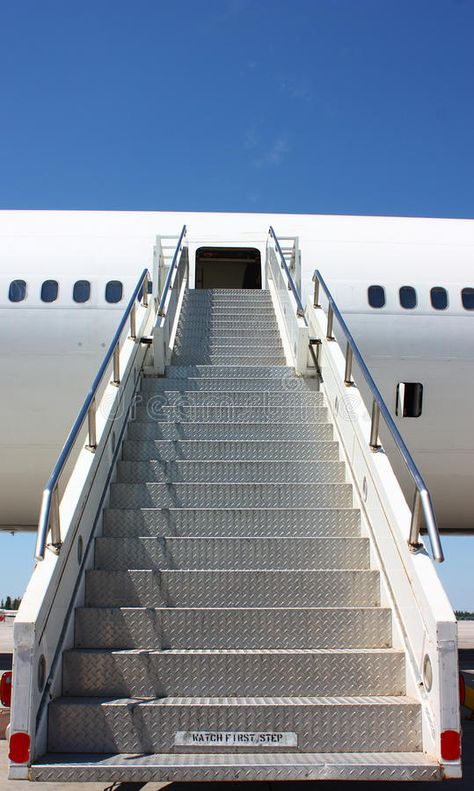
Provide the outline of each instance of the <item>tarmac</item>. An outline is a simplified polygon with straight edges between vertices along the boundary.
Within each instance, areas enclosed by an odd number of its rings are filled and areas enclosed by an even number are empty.
[[[150,791],[157,791],[168,784],[152,783],[119,783],[112,786],[107,783],[68,783],[67,785],[54,783],[31,783],[27,781],[11,781],[7,779],[8,765],[8,746],[6,740],[0,740],[0,791],[61,791],[66,788],[70,791],[113,791]],[[324,783],[323,791],[361,791],[362,782],[318,781],[301,781],[299,782],[232,783],[240,788],[233,791],[314,791],[316,785]],[[474,791],[474,715],[469,716],[468,712],[464,709],[462,722],[463,732],[463,779],[449,781],[448,789],[454,791]],[[459,655],[460,669],[468,676],[472,675],[474,686],[474,621],[459,623]],[[174,783],[168,785],[169,791],[228,791],[229,783]],[[426,791],[427,783],[395,783],[370,782],[370,791]],[[12,634],[9,624],[0,624],[0,670],[4,669],[1,662],[8,665]],[[255,789],[250,788],[255,784]]]

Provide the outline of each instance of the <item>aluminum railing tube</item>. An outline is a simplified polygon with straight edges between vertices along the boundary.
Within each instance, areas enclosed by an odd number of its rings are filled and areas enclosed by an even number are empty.
[[[148,269],[144,269],[133,292],[99,369],[87,394],[44,489],[39,517],[35,555],[35,559],[39,561],[44,560],[48,532],[51,524],[52,538],[51,544],[58,552],[61,545],[58,486],[60,477],[73,449],[86,418],[88,419],[89,442],[89,450],[95,450],[97,440],[95,434],[95,402],[97,392],[109,367],[110,361],[114,357],[114,382],[119,385],[119,372],[116,367],[117,363],[117,354],[122,333],[141,290],[143,305],[146,300],[147,285],[149,277]],[[57,497],[57,508],[54,506]]]
[[[369,388],[373,399],[370,445],[374,451],[379,448],[378,439],[380,415],[391,434],[396,446],[415,485],[416,491],[408,542],[411,549],[415,551],[420,548],[421,512],[423,516],[431,547],[433,559],[440,563],[444,561],[444,555],[441,544],[439,530],[436,520],[429,491],[421,474],[396,425],[388,408],[339,309],[319,270],[315,270],[312,280],[319,283],[318,292],[322,288],[328,301],[328,323],[331,314],[331,327],[327,330],[332,332],[333,317],[337,321],[352,352],[352,356],[359,368]]]

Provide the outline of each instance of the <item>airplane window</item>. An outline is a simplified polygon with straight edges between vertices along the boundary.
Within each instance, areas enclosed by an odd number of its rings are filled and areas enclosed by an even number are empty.
[[[442,287],[433,287],[430,292],[431,302],[432,307],[438,310],[445,310],[448,305],[448,297],[446,289]]]
[[[462,301],[463,307],[467,310],[474,310],[474,288],[463,288],[462,291]]]
[[[417,297],[416,292],[414,288],[410,286],[402,286],[399,290],[400,305],[405,309],[412,309],[416,307],[417,303]]]
[[[396,400],[396,415],[400,417],[412,417],[416,418],[422,415],[423,389],[423,384],[415,382],[402,382],[397,385]]]
[[[9,289],[9,300],[16,303],[24,300],[26,296],[26,281],[18,279],[11,282]]]
[[[374,308],[380,308],[384,307],[385,303],[385,291],[383,287],[379,285],[371,285],[368,289],[368,297],[369,305]]]
[[[122,299],[123,289],[122,283],[119,281],[109,281],[106,285],[105,296],[107,303],[117,303]]]
[[[80,280],[75,282],[73,289],[73,300],[77,303],[83,303],[87,302],[90,298],[91,286],[90,282],[86,280]]]
[[[54,302],[58,296],[58,282],[54,280],[48,280],[43,282],[41,289],[41,301],[48,303]]]

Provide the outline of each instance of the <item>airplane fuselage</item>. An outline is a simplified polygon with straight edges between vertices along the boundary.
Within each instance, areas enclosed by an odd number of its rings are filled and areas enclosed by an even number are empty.
[[[188,230],[192,287],[196,249],[203,247],[249,247],[259,249],[263,265],[269,224],[282,236],[299,236],[302,261],[302,302],[312,299],[312,274],[317,267],[323,274],[410,449],[431,490],[441,528],[454,531],[474,529],[474,433],[470,392],[474,381],[473,297],[474,221],[403,218],[246,214],[208,214],[176,212],[0,212],[0,345],[2,430],[0,434],[0,529],[33,529],[36,525],[41,491],[143,267],[153,267],[153,247],[157,235],[177,235],[185,222]],[[422,408],[419,417],[402,417],[396,387],[408,384],[422,385]],[[57,282],[57,297],[48,303],[41,298],[48,295],[47,280]],[[109,283],[122,283],[121,297],[117,302],[106,299],[117,294],[107,290]],[[22,291],[11,291],[13,281],[24,282],[24,298],[12,302]],[[89,298],[83,301],[76,283],[88,282]],[[391,463],[402,471],[394,453]]]

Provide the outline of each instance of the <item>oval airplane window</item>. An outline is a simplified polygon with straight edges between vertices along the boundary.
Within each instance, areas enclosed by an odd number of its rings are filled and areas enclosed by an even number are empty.
[[[9,301],[16,303],[23,301],[26,297],[26,281],[18,279],[11,282],[9,288]]]
[[[474,288],[463,288],[462,291],[462,301],[463,307],[467,310],[474,310]]]
[[[442,287],[433,287],[430,292],[431,304],[434,309],[439,310],[445,310],[448,305],[448,297],[446,289]]]
[[[368,297],[369,305],[374,308],[380,308],[384,307],[385,303],[385,291],[383,287],[379,285],[371,285],[368,289]]]
[[[73,289],[73,300],[77,303],[83,303],[87,302],[90,298],[91,286],[89,281],[85,280],[80,280],[75,282]]]
[[[405,309],[412,309],[416,307],[417,303],[417,297],[416,292],[414,288],[410,286],[402,286],[399,290],[400,305]]]
[[[48,303],[54,302],[58,296],[58,282],[54,280],[48,280],[43,282],[41,289],[41,301]]]
[[[119,281],[109,281],[106,285],[105,296],[107,303],[118,303],[122,299],[123,289],[122,283]]]

